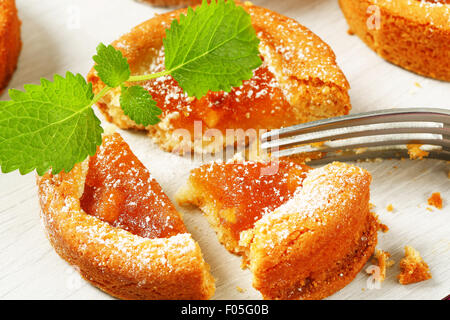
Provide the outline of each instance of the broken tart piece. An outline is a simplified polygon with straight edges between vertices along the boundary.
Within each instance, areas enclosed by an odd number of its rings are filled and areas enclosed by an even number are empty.
[[[87,280],[104,291],[116,297],[126,299],[209,299],[214,293],[215,288],[213,278],[197,244],[187,232],[181,217],[161,188],[123,140],[119,134],[105,135],[103,141],[96,154],[82,163],[75,166],[70,172],[53,175],[49,173],[38,179],[39,195],[42,211],[42,218],[51,243],[59,255],[70,263],[78,267],[82,276]]]
[[[194,151],[201,153],[222,150],[225,145],[233,145],[246,140],[242,135],[247,134],[251,140],[256,139],[259,130],[278,128],[319,119],[347,114],[351,107],[348,93],[349,85],[343,73],[337,65],[335,55],[329,46],[309,30],[294,20],[264,8],[246,3],[240,4],[251,16],[253,26],[260,41],[259,49],[263,64],[252,73],[254,77],[228,92],[210,92],[201,99],[188,97],[174,79],[169,75],[140,83],[152,96],[162,110],[161,122],[153,126],[144,127],[133,122],[121,109],[119,100],[120,88],[112,90],[99,101],[98,106],[107,119],[123,129],[134,129],[145,130],[163,149],[180,153]],[[186,13],[186,8],[157,16],[143,23],[111,44],[126,57],[131,68],[132,75],[164,71],[165,53],[163,43],[165,31],[173,20]],[[94,93],[100,92],[105,86],[93,67],[87,78],[93,84]]]
[[[341,163],[333,163],[318,169],[313,169],[285,160],[280,160],[277,167],[274,163],[244,162],[212,163],[193,170],[186,185],[179,190],[177,199],[181,205],[192,204],[200,207],[216,230],[220,240],[230,252],[243,254],[243,265],[249,267],[253,274],[253,286],[260,291],[265,299],[322,299],[341,289],[352,280],[372,255],[377,241],[378,222],[376,217],[369,210],[369,188],[371,177],[368,172],[357,167]]]

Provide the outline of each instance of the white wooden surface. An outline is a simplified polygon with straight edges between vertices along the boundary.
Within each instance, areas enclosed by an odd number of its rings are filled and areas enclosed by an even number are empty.
[[[390,232],[380,235],[379,247],[392,253],[394,260],[398,262],[403,255],[403,248],[407,243],[418,249],[429,264],[433,275],[432,280],[409,286],[402,286],[397,283],[398,263],[388,271],[388,277],[379,290],[367,290],[367,275],[361,272],[353,282],[330,298],[337,299],[438,299],[450,294],[450,181],[447,177],[449,163],[432,160],[418,161],[391,161],[378,163],[361,163],[362,167],[369,169],[373,173],[372,199],[381,220],[390,227]],[[99,42],[110,42],[137,24],[164,10],[127,0],[16,0],[22,21],[23,47],[18,70],[9,87],[21,88],[24,83],[37,83],[40,77],[51,77],[55,73],[63,73],[67,70],[86,74],[91,66],[95,48]],[[106,299],[111,298],[80,279],[74,269],[57,256],[46,239],[39,218],[39,210],[34,175],[21,176],[15,172],[6,175],[0,173],[0,299]],[[367,48],[358,38],[347,35],[347,26],[335,0],[282,0],[255,0],[254,2],[295,18],[318,34],[334,49],[340,65],[352,86],[351,95],[354,112],[394,107],[408,107],[417,106],[450,108],[450,84],[421,77],[403,70],[384,61]],[[214,233],[197,210],[179,209],[184,212],[188,229],[199,242],[217,280],[216,299],[239,299],[260,298],[259,293],[251,288],[251,272],[239,269],[240,259],[228,253],[217,241]],[[197,165],[161,151],[142,135],[123,133],[132,148],[152,172],[172,200],[175,191],[187,176],[189,168]],[[426,201],[430,193],[440,191],[445,203],[442,210],[428,211]],[[385,208],[390,202],[395,207],[394,212],[387,212]],[[243,293],[238,292],[237,286],[244,289]]]

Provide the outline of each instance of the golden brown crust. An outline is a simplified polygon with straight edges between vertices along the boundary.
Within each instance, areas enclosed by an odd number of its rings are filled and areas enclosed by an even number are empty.
[[[192,238],[190,234],[185,233],[167,238],[153,239],[143,238],[111,225],[85,213],[80,206],[80,198],[83,192],[86,173],[88,167],[87,161],[76,165],[72,171],[55,175],[47,174],[38,179],[39,195],[42,211],[42,217],[50,242],[60,256],[71,264],[78,267],[82,276],[94,285],[113,296],[124,299],[208,299],[215,293],[214,280],[209,272],[209,267],[203,259],[199,246]]]
[[[239,245],[244,257],[243,265],[249,267],[253,274],[253,286],[263,294],[264,299],[321,299],[339,290],[352,280],[372,255],[377,241],[378,221],[374,214],[369,212],[369,186],[371,179],[370,174],[359,168],[340,163],[333,163],[322,168],[311,170],[303,181],[303,187],[298,188],[293,198],[256,222],[254,228],[241,232]],[[210,208],[212,204],[220,208],[222,204],[220,198],[205,201],[205,197],[196,194],[198,186],[189,181],[187,186],[181,189],[176,199],[183,203],[201,204],[203,210],[209,210],[207,216],[213,220],[214,210]],[[234,243],[230,243],[227,248],[235,249]],[[228,239],[219,232],[222,241]],[[215,225],[216,230],[220,230],[220,226]]]
[[[438,1],[398,0],[394,1],[382,0],[339,0],[340,5],[350,27],[350,31],[358,36],[371,48],[387,60],[404,68],[422,75],[450,82],[450,4]],[[378,14],[380,18],[378,26],[375,19]]]
[[[12,75],[16,68],[18,59],[22,45],[20,33],[20,27],[21,23],[18,17],[17,11],[14,0],[0,0],[0,94],[7,85]]]
[[[353,279],[372,255],[377,242],[378,223],[376,218],[369,210],[369,188],[371,177],[369,173],[359,168],[341,163],[333,163],[321,168],[313,170],[309,173],[297,195],[272,213],[267,215],[257,222],[250,235],[244,236],[243,242],[247,242],[248,249],[247,254],[250,268],[254,275],[253,284],[263,295],[265,299],[322,299],[341,289]]]
[[[348,93],[349,85],[344,75],[337,65],[334,53],[320,38],[294,20],[281,15],[267,9],[247,4],[241,4],[251,15],[253,25],[261,41],[260,50],[271,71],[275,76],[280,87],[286,94],[293,116],[289,117],[282,111],[268,115],[265,119],[273,119],[272,125],[257,123],[250,127],[256,129],[267,129],[349,113],[351,107]],[[156,58],[162,46],[162,39],[171,21],[187,10],[181,9],[160,15],[143,23],[113,43],[116,48],[120,50],[128,60],[134,74],[142,72],[148,72],[149,67]],[[136,124],[123,114],[117,99],[120,90],[115,90],[98,103],[100,109],[107,119],[125,129],[136,129],[148,131],[150,136],[164,148],[169,151],[179,148],[179,142],[174,139],[172,132],[176,129],[176,119],[171,119],[169,115],[164,115],[160,124],[145,128]],[[93,83],[94,92],[100,91],[104,86],[93,68],[88,75],[88,81]],[[235,120],[226,119],[227,129],[246,128],[243,123],[247,121],[244,116]],[[204,128],[216,128],[217,121],[209,122],[202,118]],[[194,144],[187,147],[197,151],[205,146],[197,148]],[[234,143],[224,139],[221,145]],[[226,131],[219,127],[223,135]],[[189,111],[180,112],[181,116]],[[188,128],[191,132],[191,123]],[[283,124],[279,118],[283,118]],[[219,124],[225,122],[221,120]]]

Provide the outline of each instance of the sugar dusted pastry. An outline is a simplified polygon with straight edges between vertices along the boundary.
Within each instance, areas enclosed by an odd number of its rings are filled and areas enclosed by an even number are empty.
[[[253,25],[260,40],[260,53],[264,61],[262,66],[255,70],[253,78],[243,82],[242,86],[232,89],[230,93],[223,92],[209,93],[201,99],[189,98],[170,75],[141,83],[147,89],[163,111],[159,125],[144,127],[138,125],[123,113],[119,101],[119,89],[111,91],[97,104],[106,118],[122,128],[145,130],[164,150],[180,152],[194,150],[198,152],[220,151],[224,145],[233,145],[237,139],[234,132],[229,134],[227,139],[227,129],[255,130],[277,128],[323,118],[347,114],[351,107],[348,93],[349,85],[344,75],[337,65],[334,53],[320,38],[294,20],[264,8],[247,4],[241,4],[251,16]],[[187,11],[183,9],[157,16],[143,23],[113,43],[127,58],[133,74],[163,71],[165,55],[162,41],[166,28],[170,27],[171,21]],[[93,68],[87,78],[93,85],[94,91],[99,92],[104,86],[97,75]],[[213,139],[206,134],[207,129],[217,129],[219,134]],[[201,136],[194,144],[194,133]]]
[[[350,32],[355,34],[379,55],[389,61],[404,68],[422,75],[450,82],[450,0],[339,0],[340,5],[350,27]]]
[[[104,136],[103,143],[98,149],[96,155],[76,166],[68,173],[53,175],[49,173],[38,179],[39,195],[42,211],[42,217],[50,242],[61,257],[79,268],[81,274],[86,280],[113,296],[124,299],[209,299],[215,292],[214,280],[209,271],[209,267],[203,259],[199,246],[187,232],[180,215],[158,184],[118,134]]]
[[[244,264],[253,272],[253,286],[260,291],[265,299],[322,299],[341,289],[353,279],[372,255],[377,241],[377,232],[379,225],[375,216],[369,209],[369,188],[371,177],[369,173],[357,167],[341,163],[333,163],[319,169],[312,169],[281,160],[278,170],[267,163],[244,162],[214,163],[193,170],[187,184],[178,191],[177,199],[181,205],[192,204],[200,207],[216,231],[220,240],[230,252],[243,254]],[[237,246],[236,241],[239,236],[239,241]]]

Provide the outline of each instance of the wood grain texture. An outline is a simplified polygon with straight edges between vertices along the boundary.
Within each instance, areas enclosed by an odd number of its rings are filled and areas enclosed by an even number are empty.
[[[448,163],[433,160],[415,161],[392,160],[380,162],[364,162],[359,164],[373,174],[372,201],[381,220],[390,227],[390,231],[380,235],[379,248],[390,252],[397,263],[389,270],[380,290],[367,290],[367,274],[361,272],[353,282],[329,298],[339,299],[439,299],[449,294],[450,282],[450,181],[447,176],[450,167]],[[99,42],[108,43],[137,24],[164,10],[129,0],[59,0],[16,0],[23,23],[22,31],[24,44],[17,72],[8,87],[20,88],[26,83],[38,83],[40,77],[52,77],[54,73],[63,73],[67,70],[84,74],[90,69],[95,48]],[[15,172],[6,175],[0,173],[0,299],[109,299],[110,297],[81,280],[74,269],[58,257],[49,244],[39,220],[39,210],[34,175],[21,176]],[[347,26],[335,0],[285,1],[257,0],[253,2],[294,18],[312,30],[330,45],[336,53],[338,62],[352,86],[350,93],[354,112],[396,107],[437,107],[450,108],[450,84],[418,76],[386,62],[369,49],[356,37],[347,35]],[[240,258],[229,254],[218,242],[214,233],[198,210],[180,209],[183,213],[187,227],[199,243],[217,281],[216,299],[260,299],[260,294],[251,287],[251,273],[240,269]],[[150,170],[172,200],[176,190],[187,178],[189,169],[199,164],[162,151],[142,134],[122,133],[135,152]],[[399,261],[403,255],[403,247],[408,244],[419,250],[431,269],[433,280],[407,286],[400,286],[396,279]],[[440,192],[444,200],[443,210],[427,211],[427,198],[434,192]],[[393,204],[394,212],[386,211],[387,204]],[[242,293],[237,290],[237,286],[245,289]]]

